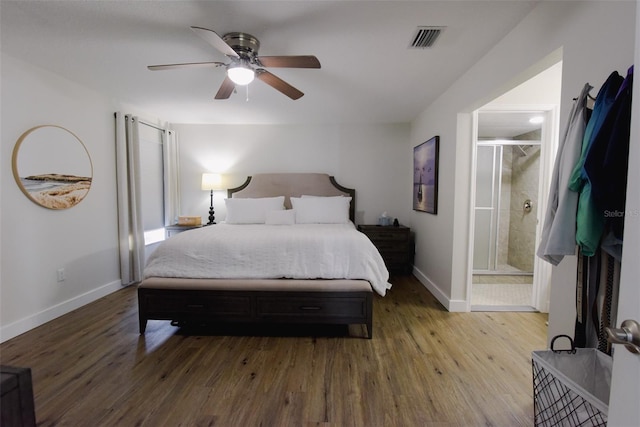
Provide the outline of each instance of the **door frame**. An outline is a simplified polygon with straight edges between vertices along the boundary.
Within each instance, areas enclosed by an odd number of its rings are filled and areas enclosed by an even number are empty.
[[[541,139],[540,170],[538,188],[538,205],[536,209],[537,222],[536,227],[536,248],[539,243],[546,212],[550,185],[558,143],[560,110],[558,105],[548,104],[515,104],[511,105],[484,106],[472,112],[472,145],[470,183],[469,228],[467,278],[466,295],[467,311],[471,311],[471,300],[473,269],[473,250],[475,230],[475,210],[476,196],[475,191],[476,155],[478,136],[479,112],[502,113],[514,113],[533,112],[543,114],[545,118],[542,128]],[[531,306],[543,313],[549,312],[549,293],[551,278],[551,266],[534,255],[534,267]]]
[[[634,319],[640,322],[640,287],[638,283],[640,275],[640,265],[637,261],[640,254],[640,191],[640,148],[638,142],[640,138],[640,84],[634,84],[632,98],[632,109],[628,175],[627,177],[626,214],[624,228],[626,238],[623,249],[621,269],[617,319],[618,325],[625,319]],[[614,345],[611,391],[609,401],[608,425],[612,427],[635,425],[640,421],[640,405],[635,404],[640,400],[640,382],[636,380],[640,377],[640,355],[630,353],[623,347],[619,345]],[[640,1],[636,1],[636,27],[635,64],[640,63]]]

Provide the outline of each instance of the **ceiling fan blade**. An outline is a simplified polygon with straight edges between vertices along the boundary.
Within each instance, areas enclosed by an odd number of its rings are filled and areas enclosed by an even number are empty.
[[[298,99],[305,94],[283,80],[271,73],[265,70],[259,69],[261,70],[256,70],[256,77],[267,84],[294,100]]]
[[[299,56],[259,56],[258,59],[263,66],[268,67],[276,67],[299,68],[321,68],[319,60],[314,55],[303,55]]]
[[[147,67],[150,70],[154,71],[172,69],[181,68],[204,67],[217,67],[226,65],[225,63],[219,62],[198,62],[196,63],[183,63],[171,64],[155,65],[151,65]]]
[[[205,28],[193,26],[190,28],[199,36],[225,55],[238,58],[239,56],[218,34],[211,30]]]
[[[225,78],[218,91],[216,95],[215,94],[215,99],[228,99],[234,90],[235,88],[235,84],[228,78],[230,77],[225,77]]]

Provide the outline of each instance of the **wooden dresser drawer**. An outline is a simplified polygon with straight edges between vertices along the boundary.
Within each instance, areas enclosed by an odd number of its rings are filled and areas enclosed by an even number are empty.
[[[409,229],[405,227],[398,227],[386,226],[388,227],[375,226],[376,228],[369,230],[365,233],[369,238],[378,242],[407,242],[409,238]]]
[[[338,318],[363,317],[366,313],[366,299],[349,297],[343,298],[299,297],[289,297],[285,299],[268,297],[258,297],[257,302],[257,315],[262,318],[294,316],[299,317],[316,317],[329,318],[333,317]]]
[[[169,318],[172,314],[181,313],[210,313],[212,311],[221,315],[231,315],[246,316],[251,314],[251,297],[226,295],[222,294],[215,296],[209,295],[203,296],[197,291],[193,291],[193,295],[186,295],[184,292],[176,294],[174,298],[168,299],[163,296],[150,295],[146,297],[146,306],[149,311],[156,314],[166,314]]]
[[[408,274],[411,270],[412,259],[413,253],[411,232],[410,228],[401,225],[397,226],[359,225],[358,229],[368,237],[377,248],[385,262],[385,264],[390,272]]]

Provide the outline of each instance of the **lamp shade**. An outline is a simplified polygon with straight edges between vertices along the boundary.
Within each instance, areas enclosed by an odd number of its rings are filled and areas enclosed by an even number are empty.
[[[255,74],[254,70],[252,69],[241,66],[236,66],[228,68],[227,73],[228,77],[237,85],[246,85],[250,83],[254,80]]]
[[[202,179],[201,186],[202,190],[216,190],[221,189],[222,180],[222,176],[220,174],[212,173],[202,173]]]

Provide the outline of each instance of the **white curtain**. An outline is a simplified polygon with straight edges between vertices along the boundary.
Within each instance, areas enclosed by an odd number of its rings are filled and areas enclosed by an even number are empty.
[[[179,196],[179,173],[178,144],[176,132],[172,130],[162,132],[163,155],[164,165],[164,196],[165,226],[174,224],[178,221],[180,201]]]
[[[146,125],[156,128],[156,126],[142,122],[137,117],[117,112],[115,116],[116,124],[116,159],[119,247],[121,278],[123,286],[142,281],[145,258],[145,242],[143,220],[143,206],[140,175],[141,171],[139,125]],[[175,224],[178,219],[180,202],[179,195],[179,172],[178,143],[176,133],[166,127],[161,129],[163,153],[163,176],[164,222],[165,226]]]
[[[136,117],[115,112],[116,126],[116,164],[119,242],[121,281],[123,285],[133,284],[142,280],[145,255],[144,231],[142,223],[140,180],[139,176],[140,166],[140,158],[138,128],[139,124]]]

